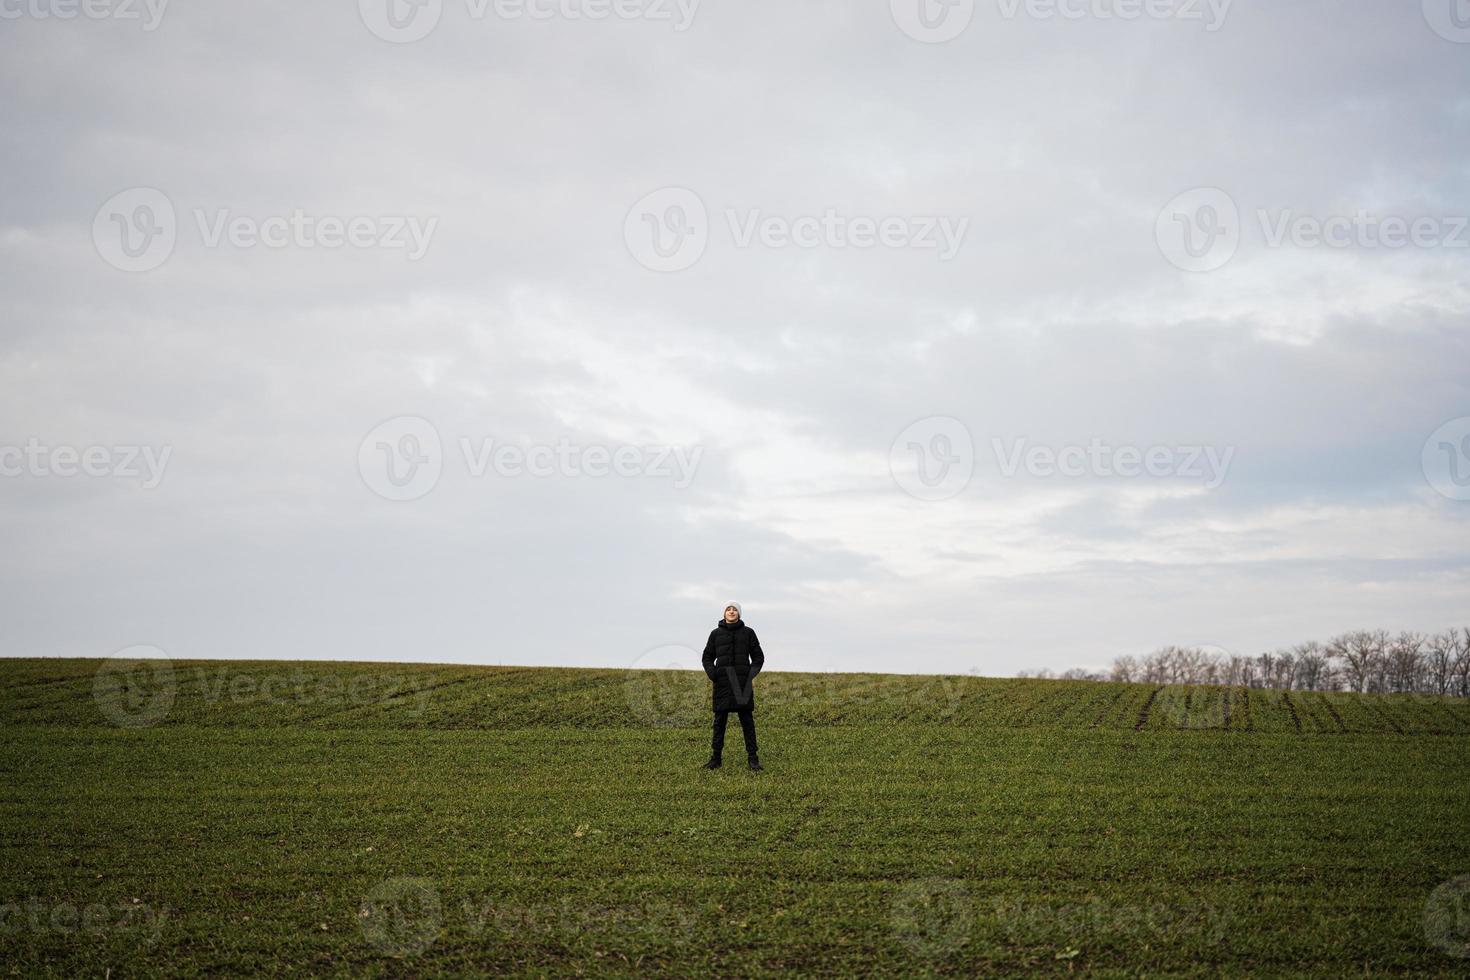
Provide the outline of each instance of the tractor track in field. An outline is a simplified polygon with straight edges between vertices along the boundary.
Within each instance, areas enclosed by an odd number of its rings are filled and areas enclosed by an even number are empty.
[[[1404,734],[1403,729],[1397,722],[1388,712],[1375,702],[1364,700],[1363,704],[1385,720],[1391,728],[1397,734]]]
[[[1150,711],[1159,693],[1164,689],[1162,685],[1152,690],[1141,708],[1134,730],[1139,731],[1143,729],[1148,720]]]
[[[16,694],[25,694],[31,689],[43,688],[66,683],[86,682],[90,677],[95,676],[95,672],[89,673],[78,673],[66,676],[45,678],[31,681],[24,681],[16,684],[14,688]]]
[[[1090,728],[1098,728],[1107,716],[1118,704],[1123,698],[1127,690],[1121,687],[1114,695],[1111,701],[1106,704],[1098,713],[1094,721],[1090,724]]]
[[[787,844],[793,843],[795,838],[803,827],[813,819],[824,807],[824,803],[815,803],[807,806],[805,810],[788,829],[779,836],[776,843]],[[809,799],[813,795],[813,790],[807,790],[801,795],[799,802]]]
[[[1453,720],[1454,726],[1458,728],[1462,731],[1470,727],[1470,721],[1467,721],[1460,713],[1456,713],[1447,703],[1439,702],[1437,706]]]
[[[1302,733],[1303,727],[1295,706],[1291,699],[1289,691],[1282,691],[1282,700],[1289,712],[1297,733]]]
[[[972,694],[967,690],[960,700],[960,706],[971,709],[976,720],[982,720],[986,711],[991,707],[993,703],[1004,699],[997,697],[1003,691],[997,686],[985,686]]]
[[[1029,702],[1018,715],[1014,716],[1008,723],[1014,727],[1025,727],[1028,720],[1044,703],[1057,699],[1058,695],[1065,692],[1055,691],[1045,691]]]
[[[350,713],[378,710],[413,696],[430,696],[434,693],[463,684],[482,679],[475,674],[437,684],[405,691],[365,704],[354,704],[315,715],[303,720],[314,723]]]
[[[472,692],[471,697],[460,706],[454,713],[435,720],[434,726],[456,729],[477,728],[487,727],[480,723],[484,720],[487,709],[483,700]],[[496,682],[512,678],[518,679],[530,676],[535,679],[534,671],[540,668],[527,667],[496,672],[485,692],[487,695]],[[545,689],[546,696],[553,696],[561,693],[566,689],[559,686]],[[523,692],[536,689],[532,686],[523,689],[517,688]],[[473,678],[481,681],[485,678]]]

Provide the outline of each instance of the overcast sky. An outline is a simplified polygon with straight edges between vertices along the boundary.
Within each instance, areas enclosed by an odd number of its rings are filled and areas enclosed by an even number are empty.
[[[1470,9],[1458,1],[955,0],[607,0],[334,0],[320,3],[0,0],[0,482],[2,654],[98,656],[146,643],[174,658],[264,657],[691,668],[726,599],[741,600],[774,669],[1015,674],[1190,643],[1250,654],[1363,626],[1438,630],[1470,619]]]

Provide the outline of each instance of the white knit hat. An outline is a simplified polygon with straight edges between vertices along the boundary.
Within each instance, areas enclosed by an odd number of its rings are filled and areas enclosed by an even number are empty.
[[[743,612],[740,603],[732,600],[726,603],[722,608],[722,615],[724,610],[732,606],[736,608],[737,612],[737,618],[743,617]]]

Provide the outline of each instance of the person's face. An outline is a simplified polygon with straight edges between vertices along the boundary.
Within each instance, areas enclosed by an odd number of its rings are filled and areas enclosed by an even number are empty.
[[[726,622],[733,623],[737,621],[739,617],[739,613],[735,606],[731,605],[732,606],[727,606],[724,612],[724,617]]]

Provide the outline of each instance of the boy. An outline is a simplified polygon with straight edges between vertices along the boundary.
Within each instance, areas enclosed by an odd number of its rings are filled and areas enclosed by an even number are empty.
[[[732,709],[736,712],[742,729],[750,770],[763,770],[758,758],[756,735],[753,714],[754,702],[752,682],[762,668],[765,660],[756,632],[743,623],[740,603],[732,601],[726,605],[722,619],[711,633],[703,652],[702,663],[705,672],[712,682],[713,729],[712,755],[702,768],[713,769],[720,767],[728,714]]]

